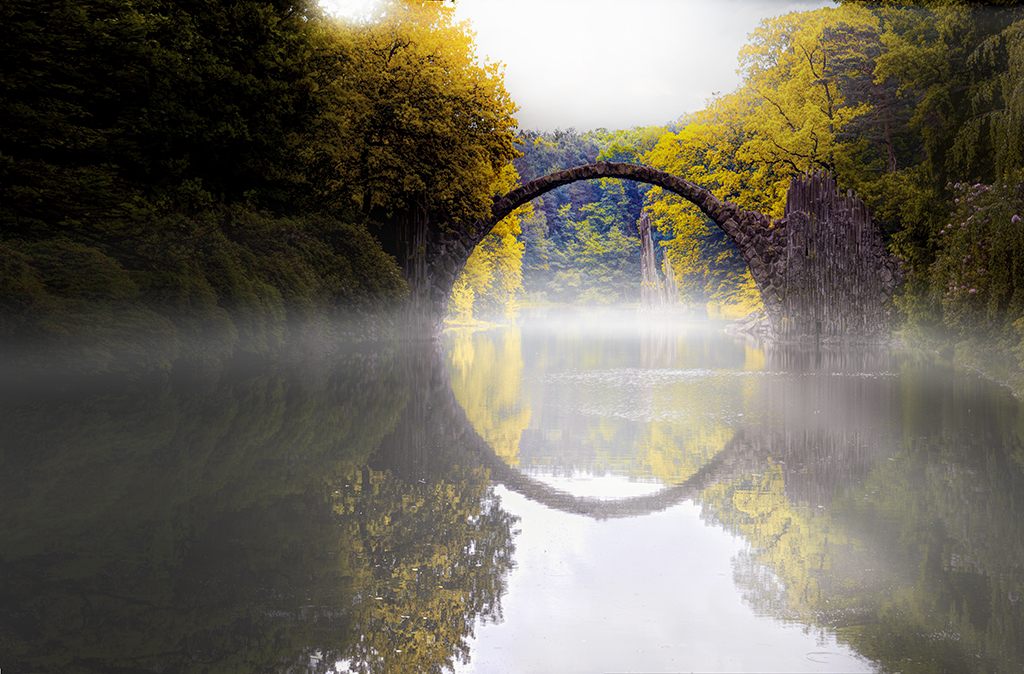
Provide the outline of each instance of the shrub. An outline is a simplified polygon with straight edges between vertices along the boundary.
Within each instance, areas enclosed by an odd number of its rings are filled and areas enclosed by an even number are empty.
[[[930,281],[932,294],[940,298],[944,324],[960,335],[982,332],[1003,334],[1024,316],[1024,194],[1024,183],[1018,173],[1014,180],[994,185],[958,183],[954,185],[954,208],[949,221],[937,234],[938,255],[931,268]]]

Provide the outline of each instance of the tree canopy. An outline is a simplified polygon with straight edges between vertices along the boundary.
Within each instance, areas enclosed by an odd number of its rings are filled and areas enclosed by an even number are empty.
[[[502,85],[500,65],[479,61],[467,26],[455,22],[452,7],[420,0],[383,3],[373,21],[355,23],[324,16],[314,2],[184,1],[48,0],[42,4],[13,0],[0,8],[5,34],[0,50],[0,227],[0,339],[9,344],[86,345],[91,369],[111,368],[115,351],[139,344],[136,366],[167,367],[170,363],[269,354],[287,345],[336,336],[376,336],[388,324],[379,319],[408,294],[396,256],[397,223],[416,209],[431,211],[438,222],[472,220],[485,212],[495,184],[513,154],[514,106]]]
[[[425,208],[454,221],[470,221],[488,215],[492,186],[513,154],[514,106],[502,83],[500,64],[478,60],[468,27],[454,21],[454,8],[438,2],[391,2],[379,4],[375,20],[352,24],[337,22],[326,25],[320,61],[319,111],[306,131],[302,153],[315,171],[317,190],[333,204],[354,204],[364,215],[379,214],[386,218],[415,207]]]
[[[389,321],[369,320],[404,301],[415,227],[459,228],[488,213],[492,197],[512,184],[599,159],[641,163],[684,177],[745,208],[779,216],[789,179],[808,170],[825,169],[865,201],[910,277],[896,307],[909,332],[949,339],[981,327],[1016,347],[1024,333],[1016,232],[1023,207],[1016,195],[1024,164],[1024,11],[1014,3],[856,2],[764,20],[740,54],[741,86],[667,126],[617,130],[516,131],[515,106],[503,85],[501,65],[478,57],[469,25],[457,22],[451,5],[423,0],[389,0],[360,22],[326,17],[313,2],[223,1],[9,0],[0,9],[5,32],[0,58],[0,338],[6,344],[87,345],[90,356],[73,360],[90,370],[111,367],[117,353],[149,368],[259,354],[332,336],[381,335]],[[670,259],[686,300],[694,304],[751,299],[752,284],[732,245],[693,207],[649,185],[592,180],[551,191],[486,238],[455,292],[453,308],[463,313],[508,313],[525,297],[567,302],[635,301],[638,291],[636,222],[645,208],[655,224],[655,243]],[[949,235],[958,224],[973,237]]]

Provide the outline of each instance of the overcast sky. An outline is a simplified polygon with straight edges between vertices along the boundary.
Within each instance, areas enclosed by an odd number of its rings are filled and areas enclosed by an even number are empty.
[[[764,18],[835,5],[831,0],[518,0],[509,3],[492,0],[457,0],[457,19],[470,21],[475,34],[478,55],[505,64],[505,86],[520,109],[516,115],[520,128],[551,131],[573,127],[582,132],[597,128],[624,129],[636,126],[663,125],[702,108],[715,92],[728,93],[739,85],[737,56],[747,37]],[[368,0],[320,0],[325,9],[346,12]]]

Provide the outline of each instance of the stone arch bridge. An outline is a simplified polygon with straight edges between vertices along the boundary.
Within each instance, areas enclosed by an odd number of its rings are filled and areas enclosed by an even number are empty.
[[[606,178],[630,180],[656,185],[693,203],[730,238],[748,266],[760,293],[768,320],[769,336],[778,341],[801,341],[878,342],[889,337],[886,303],[903,277],[898,260],[887,252],[866,208],[856,197],[839,195],[831,178],[826,174],[795,178],[790,185],[784,217],[775,220],[761,213],[744,210],[679,177],[645,166],[621,163],[599,162],[554,173],[530,182],[495,200],[490,218],[465,227],[446,229],[420,227],[407,243],[406,277],[412,289],[411,305],[414,322],[438,328],[447,310],[448,295],[474,248],[500,220],[520,206],[552,190],[577,181]]]

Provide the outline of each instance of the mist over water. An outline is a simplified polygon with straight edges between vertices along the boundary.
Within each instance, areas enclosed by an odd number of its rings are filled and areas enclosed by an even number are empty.
[[[326,359],[241,367],[165,380],[41,382],[30,388],[6,387],[0,400],[0,667],[4,672],[205,671],[537,672],[648,671],[1016,671],[1022,665],[1024,528],[1019,505],[1024,429],[1019,403],[1007,391],[929,355],[888,351],[783,348],[726,335],[721,323],[638,317],[634,310],[606,309],[594,314],[564,308],[525,315],[513,326],[447,331],[439,342],[368,346]]]

